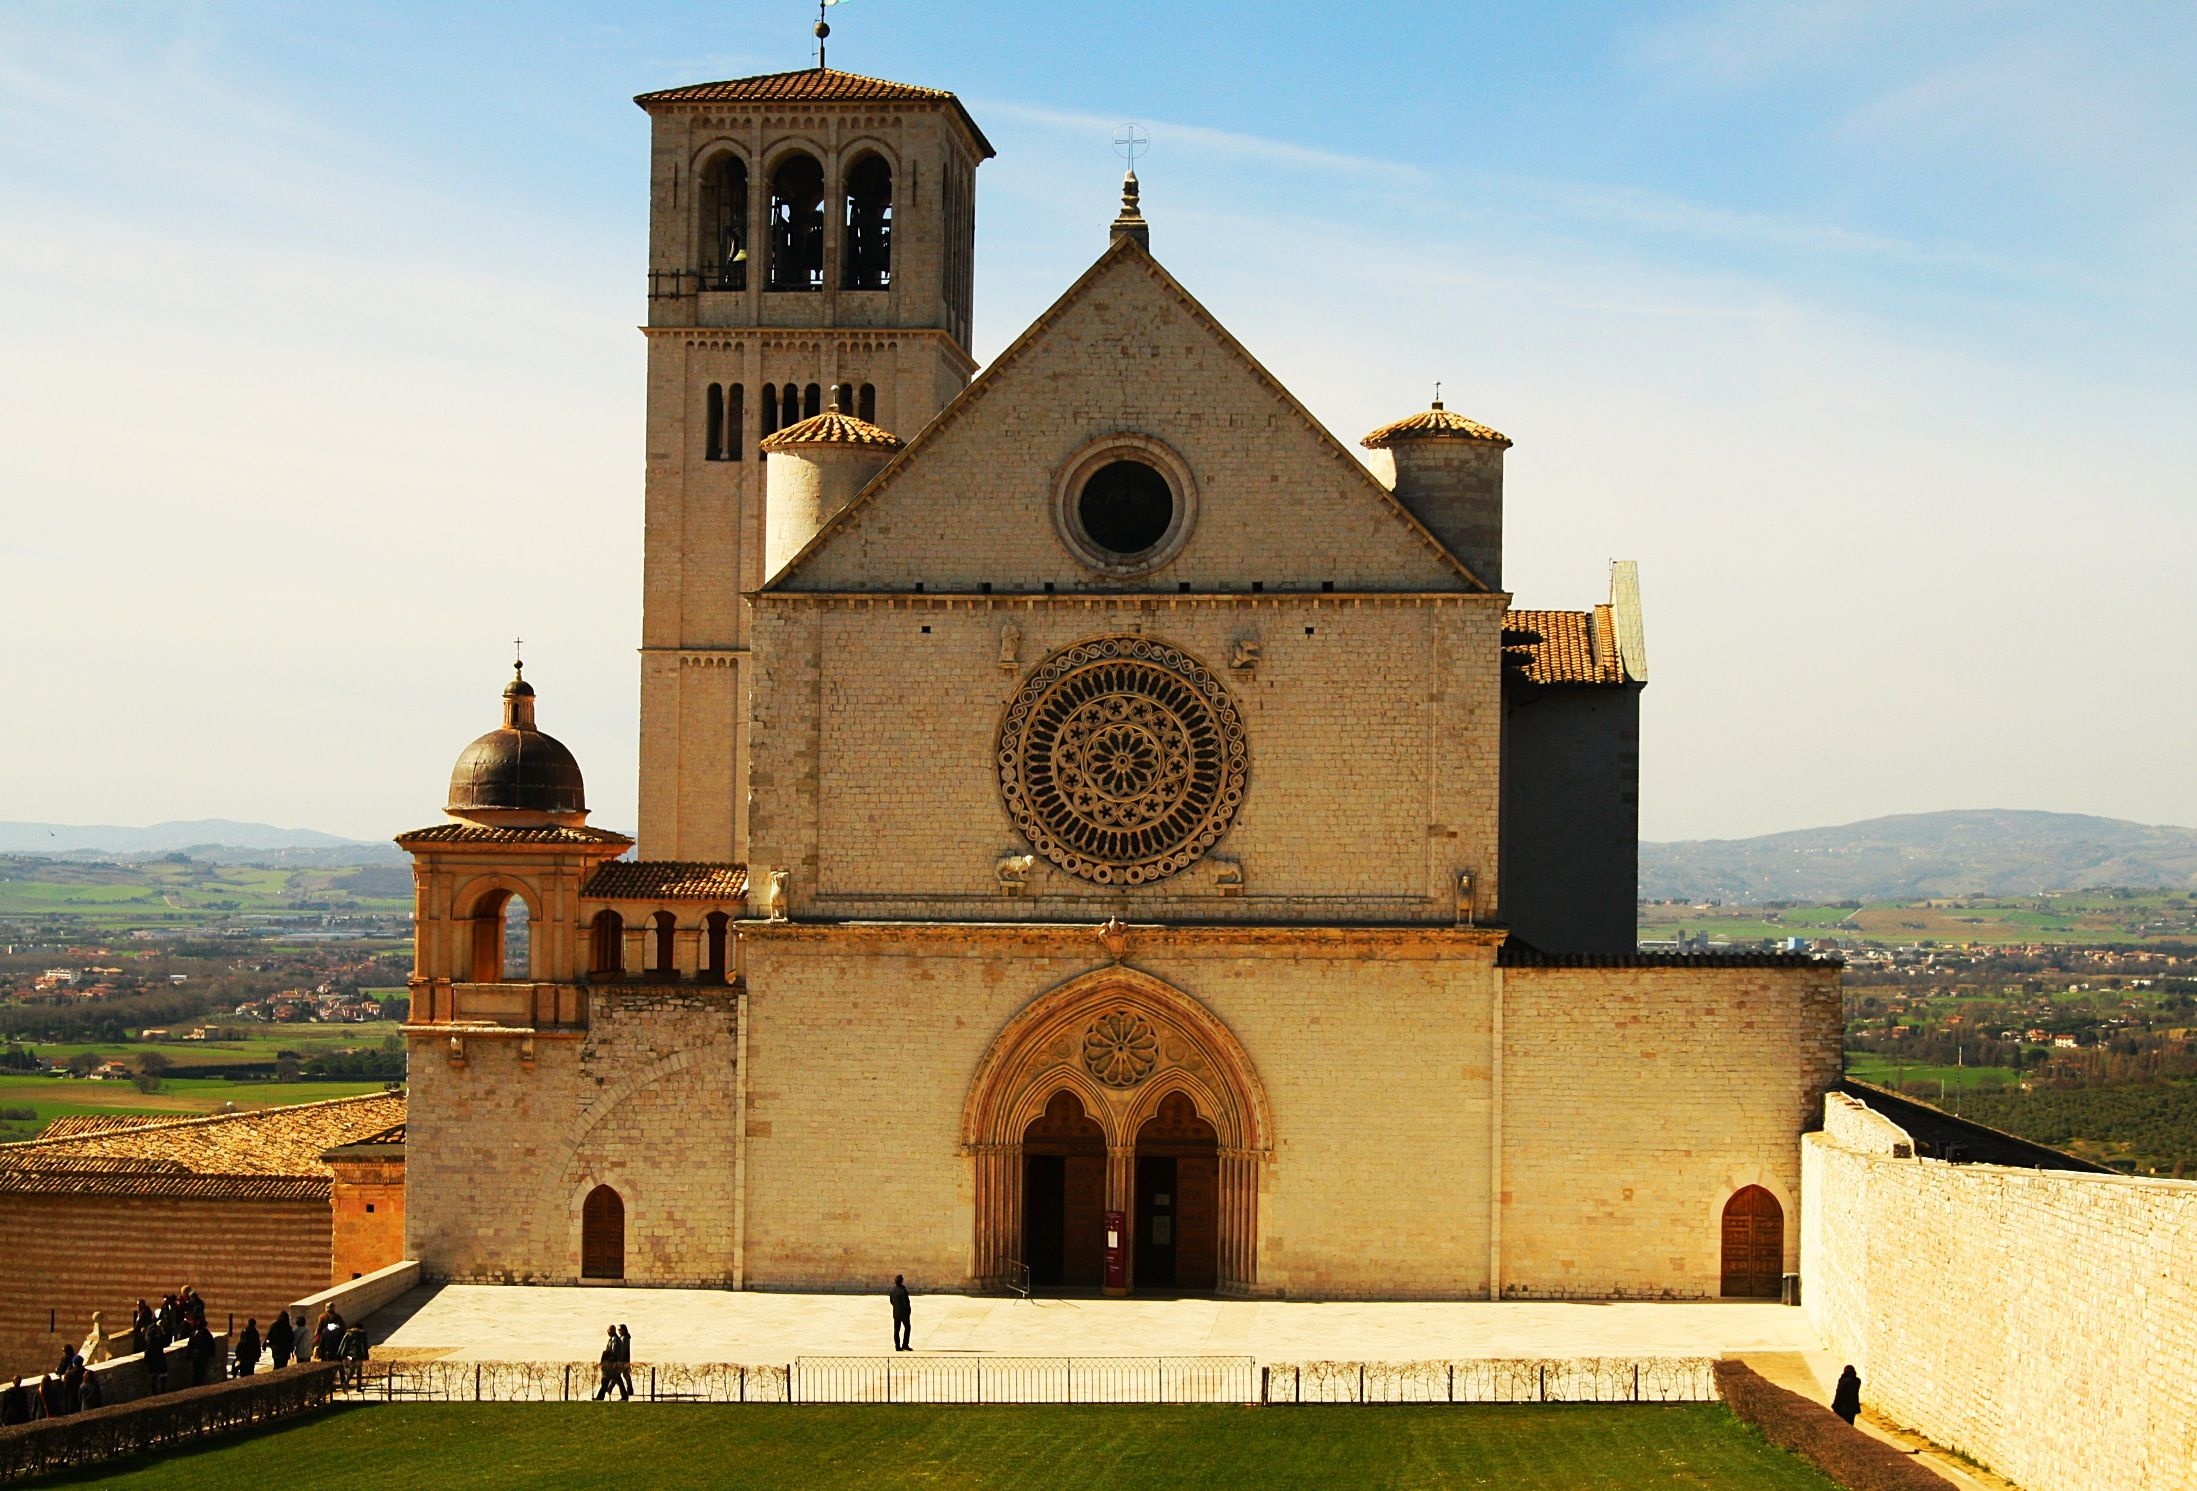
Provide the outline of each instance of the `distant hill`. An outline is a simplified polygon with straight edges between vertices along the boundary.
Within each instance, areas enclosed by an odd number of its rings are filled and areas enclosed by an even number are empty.
[[[393,843],[353,840],[311,829],[298,829],[220,819],[163,822],[145,827],[0,821],[0,853],[24,853],[64,859],[111,859],[125,862],[179,852],[207,863],[333,867],[393,863],[405,858]]]
[[[1974,894],[2011,895],[2098,887],[2197,888],[2197,830],[2072,814],[2003,810],[1965,810],[1884,817],[1841,826],[1792,831],[1744,839],[1640,844],[1640,893],[1645,899],[1729,902],[1879,900]]]

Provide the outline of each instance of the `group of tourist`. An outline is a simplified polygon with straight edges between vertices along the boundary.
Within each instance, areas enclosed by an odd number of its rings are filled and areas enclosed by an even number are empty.
[[[237,1377],[253,1376],[264,1359],[272,1371],[313,1361],[340,1363],[338,1386],[361,1387],[369,1348],[366,1330],[328,1306],[309,1330],[305,1314],[277,1310],[264,1334],[256,1317],[249,1318],[229,1349],[209,1328],[205,1303],[192,1286],[186,1285],[178,1292],[164,1295],[156,1308],[142,1298],[136,1304],[129,1332],[129,1351],[142,1356],[146,1397],[168,1391],[172,1352],[179,1344],[190,1387],[221,1380],[225,1366]],[[40,1377],[10,1381],[0,1392],[0,1427],[104,1407],[104,1388],[90,1367],[113,1357],[101,1314],[96,1312],[82,1346],[64,1346],[57,1367]]]

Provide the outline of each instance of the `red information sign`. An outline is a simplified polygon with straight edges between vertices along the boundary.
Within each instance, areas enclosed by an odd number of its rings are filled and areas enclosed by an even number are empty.
[[[1110,1210],[1104,1213],[1105,1243],[1104,1266],[1104,1286],[1110,1290],[1126,1289],[1126,1216],[1122,1211]]]

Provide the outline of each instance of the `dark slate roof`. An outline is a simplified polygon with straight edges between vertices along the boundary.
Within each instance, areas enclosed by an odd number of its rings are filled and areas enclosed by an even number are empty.
[[[1842,966],[1842,960],[1834,956],[1760,951],[1743,951],[1692,953],[1641,952],[1614,954],[1548,954],[1514,939],[1505,942],[1498,952],[1497,966],[1519,968],[1588,969],[1653,968],[1826,968]]]
[[[746,897],[748,881],[747,865],[735,863],[618,860],[601,865],[582,889],[582,896],[595,899],[622,900],[738,900]]]
[[[1922,1156],[1954,1162],[2097,1173],[2117,1173],[2111,1167],[2082,1159],[1950,1113],[1867,1082],[1846,1077],[1838,1088],[1906,1131],[1914,1139]]]

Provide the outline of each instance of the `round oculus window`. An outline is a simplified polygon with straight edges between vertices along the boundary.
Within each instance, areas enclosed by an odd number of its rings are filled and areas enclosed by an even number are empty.
[[[1164,542],[1173,527],[1176,514],[1176,497],[1168,478],[1148,463],[1133,459],[1115,459],[1101,466],[1085,480],[1075,499],[1075,517],[1089,543],[1120,561],[1134,561]]]

